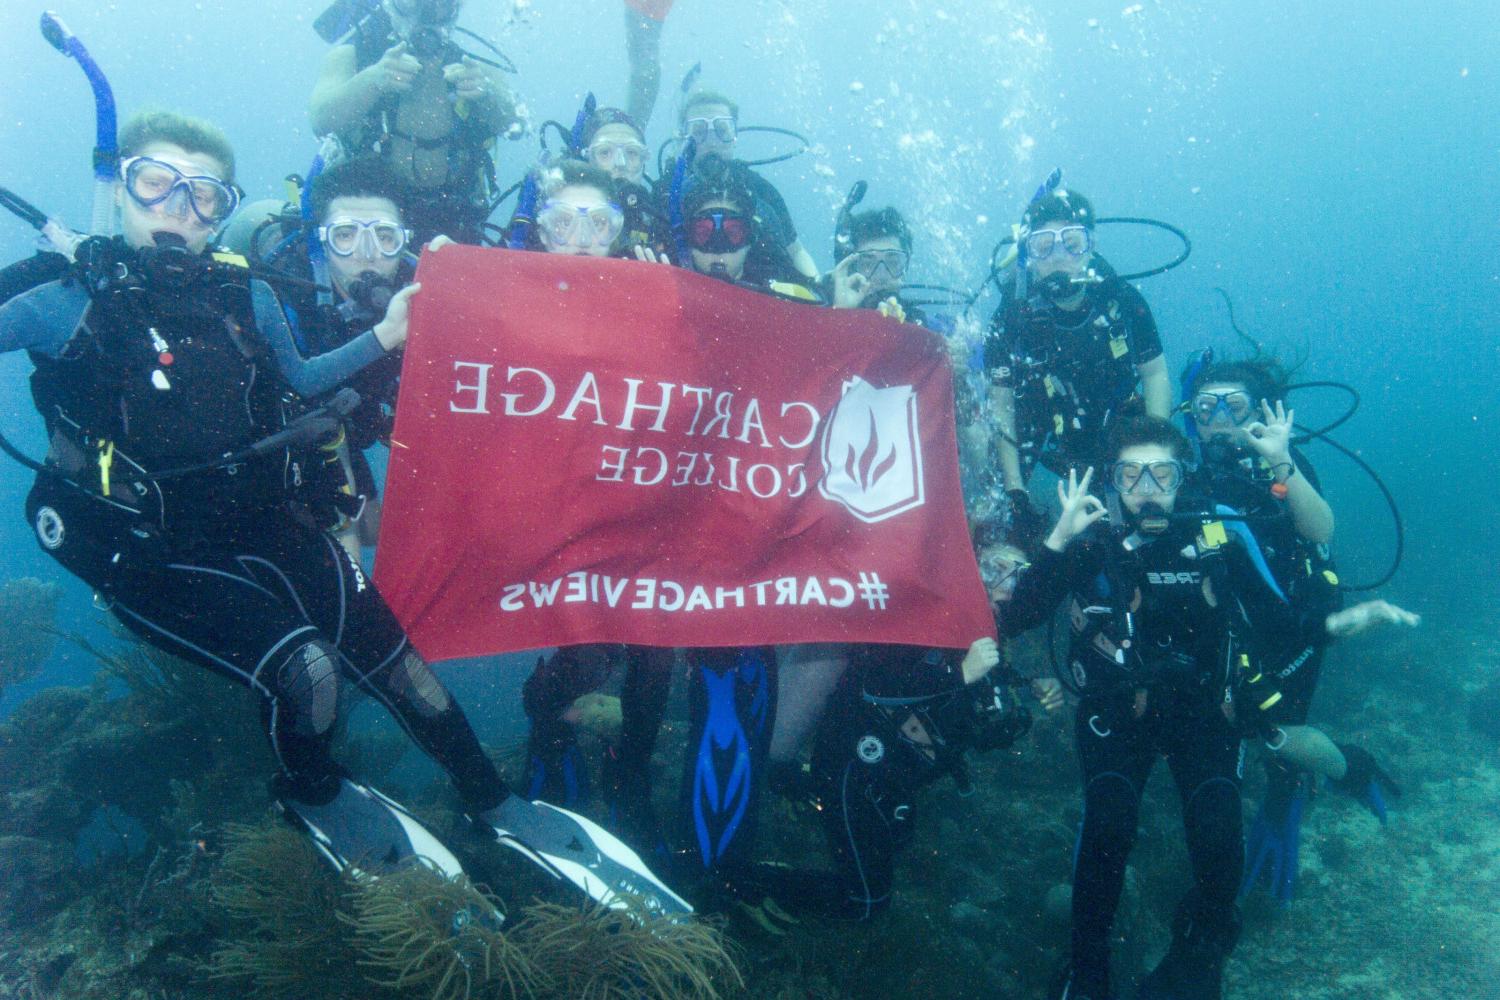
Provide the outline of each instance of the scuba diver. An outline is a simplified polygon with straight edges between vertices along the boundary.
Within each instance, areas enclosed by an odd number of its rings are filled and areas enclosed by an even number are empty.
[[[51,439],[46,463],[28,462],[37,474],[25,510],[42,550],[96,591],[96,600],[143,641],[250,688],[258,697],[276,766],[271,792],[280,809],[335,867],[375,874],[418,858],[456,875],[458,862],[414,816],[344,770],[330,755],[341,702],[354,684],[393,713],[409,736],[449,774],[475,828],[605,905],[624,905],[620,892],[639,893],[651,909],[686,913],[687,906],[653,876],[634,853],[587,819],[511,793],[484,752],[461,708],[408,641],[398,621],[358,564],[328,533],[341,476],[329,473],[321,446],[338,433],[350,401],[312,409],[307,405],[404,341],[415,283],[395,294],[383,320],[333,352],[303,360],[275,292],[232,255],[212,253],[209,239],[239,203],[232,147],[216,126],[171,113],[136,116],[121,130],[118,199],[124,237],[85,239],[67,276],[19,295],[0,308],[0,351],[27,349],[34,363],[33,396]]]
[[[903,302],[900,293],[911,260],[913,241],[909,225],[897,209],[887,207],[873,211],[840,213],[835,240],[835,267],[825,279],[825,295],[836,308],[875,308],[902,321],[927,326],[926,318],[918,307]]]
[[[822,302],[819,294],[808,286],[780,244],[762,237],[769,223],[759,212],[753,172],[731,160],[714,158],[696,161],[690,171],[685,191],[681,195],[682,243],[686,251],[680,264],[699,273],[765,292],[809,302]]]
[[[1070,473],[1057,487],[1062,513],[1018,585],[1001,628],[1011,636],[1046,622],[1059,604],[1068,599],[1071,640],[1062,677],[1079,697],[1074,732],[1083,773],[1084,819],[1074,860],[1071,958],[1049,994],[1056,1000],[1103,1000],[1113,997],[1109,966],[1111,931],[1137,829],[1141,795],[1157,757],[1166,757],[1182,800],[1184,826],[1194,885],[1178,907],[1170,950],[1143,983],[1141,1000],[1219,1000],[1224,962],[1239,937],[1240,919],[1235,905],[1244,864],[1240,790],[1241,734],[1232,718],[1254,675],[1242,665],[1244,626],[1236,611],[1245,597],[1267,585],[1243,547],[1183,487],[1189,442],[1166,420],[1136,415],[1113,424],[1108,445],[1109,506],[1087,492],[1094,472]]]
[[[614,199],[625,214],[623,245],[631,255],[635,246],[647,247],[659,254],[667,253],[671,242],[670,224],[656,209],[657,200],[646,181],[645,169],[648,152],[643,131],[638,121],[619,109],[604,107],[597,108],[587,116],[580,138],[579,155],[594,166],[608,173],[615,182]]]
[[[836,647],[847,670],[838,675],[833,695],[818,702],[820,718],[809,768],[797,765],[795,777],[781,776],[779,791],[791,801],[812,805],[820,816],[835,865],[833,872],[758,863],[742,884],[726,886],[735,899],[735,912],[773,934],[785,934],[790,911],[858,921],[868,920],[889,908],[895,879],[894,860],[914,835],[917,791],[948,775],[963,796],[971,793],[964,754],[1009,748],[1029,729],[1031,718],[1015,690],[1028,681],[1005,664],[993,639],[977,639],[967,651],[876,644],[844,644]],[[1002,614],[1027,563],[996,523],[985,520],[974,527],[980,575],[997,614]],[[1063,707],[1061,682],[1049,677],[1029,680],[1030,691],[1049,714]],[[788,698],[787,666],[782,664],[782,704],[802,696],[795,688]]]
[[[406,189],[392,179],[380,160],[369,156],[338,163],[321,172],[313,182],[310,207],[318,253],[288,252],[270,262],[294,278],[311,279],[314,284],[293,283],[282,293],[294,337],[303,356],[316,356],[338,348],[385,318],[398,292],[414,280],[416,259],[401,202]],[[344,383],[358,392],[361,401],[345,420],[345,439],[334,449],[346,475],[346,521],[335,533],[357,558],[360,547],[374,545],[379,531],[379,499],[377,482],[363,450],[389,438],[393,423],[403,353],[397,349],[366,366]],[[298,252],[308,244],[297,238],[289,247]],[[447,238],[439,235],[430,244],[439,249]]]
[[[737,104],[725,95],[710,90],[698,90],[686,96],[679,110],[679,139],[683,142],[691,141],[695,166],[714,160],[738,164],[754,200],[747,210],[761,222],[756,237],[771,252],[782,251],[804,283],[819,278],[818,268],[800,241],[784,199],[772,184],[753,170],[733,159],[739,132],[739,109]]]
[[[1023,214],[1017,236],[1018,257],[1012,282],[1005,286],[985,344],[984,366],[991,374],[991,403],[999,434],[999,462],[1003,486],[1012,505],[1017,541],[1029,550],[1039,540],[1045,524],[1025,488],[1038,461],[1061,476],[1069,469],[1106,465],[1100,452],[1110,424],[1131,409],[1143,407],[1145,414],[1166,419],[1172,409],[1169,379],[1155,322],[1147,303],[1136,288],[1118,277],[1096,250],[1094,207],[1083,194],[1060,185],[1042,185]]]
[[[500,64],[464,51],[453,39],[463,0],[347,0],[330,11],[349,8],[327,31],[333,47],[326,56],[310,100],[310,116],[315,134],[335,137],[345,155],[379,154],[395,178],[411,190],[403,202],[418,244],[442,233],[464,243],[477,243],[491,208],[494,183],[490,149],[498,135],[519,136],[522,130],[513,99],[499,72]]]
[[[550,655],[541,657],[523,686],[523,706],[530,724],[526,786],[528,797],[543,797],[573,807],[589,797],[588,768],[581,757],[577,741],[577,699],[599,688],[625,664],[639,670],[639,664],[666,651],[612,644],[586,644],[560,648]],[[527,232],[525,247],[555,254],[603,257],[623,254],[625,213],[615,199],[618,190],[615,178],[598,166],[578,160],[565,160],[538,170],[535,228]],[[623,742],[606,750],[606,768],[615,767],[605,785],[618,821],[624,814],[635,820],[643,809],[646,820],[625,824],[624,836],[646,848],[654,848],[660,835],[651,820],[649,790],[639,785],[643,806],[633,811],[620,802],[626,761],[634,761],[643,776],[650,756],[641,760],[621,754]]]
[[[1185,406],[1201,459],[1192,478],[1195,490],[1210,499],[1218,512],[1247,518],[1241,524],[1247,544],[1254,545],[1276,587],[1275,601],[1265,595],[1246,603],[1250,638],[1264,677],[1254,703],[1244,706],[1246,735],[1259,738],[1266,752],[1267,792],[1251,830],[1243,898],[1266,876],[1274,900],[1289,905],[1295,890],[1300,825],[1317,777],[1361,802],[1384,824],[1387,795],[1400,796],[1400,789],[1365,748],[1335,742],[1306,722],[1328,643],[1386,623],[1416,626],[1420,618],[1382,600],[1345,608],[1328,546],[1333,532],[1333,514],[1319,492],[1318,476],[1308,458],[1292,444],[1294,412],[1286,409],[1287,377],[1281,365],[1268,356],[1214,364],[1206,351],[1183,377]],[[1281,602],[1296,616],[1295,630],[1259,627],[1260,605]]]
[[[751,858],[762,793],[768,779],[767,756],[776,719],[779,652],[771,646],[682,649],[689,675],[689,740],[683,780],[679,832],[670,846],[685,876],[691,871],[717,897],[722,886],[743,884],[753,869]],[[691,182],[681,194],[683,267],[752,290],[818,305],[819,295],[799,282],[800,277],[780,249],[756,238],[759,221],[745,168],[731,161],[715,158],[700,162],[691,170]],[[669,695],[675,658],[671,650],[633,649],[622,690],[622,735],[618,761],[605,760],[606,792],[623,829],[637,833],[655,849],[668,850],[650,809],[649,761]],[[665,265],[672,262],[644,248],[636,249],[640,259]]]
[[[1010,684],[1016,680],[1006,669],[995,670],[1001,659],[995,639],[981,638],[966,651],[857,643],[847,647],[849,665],[830,699],[815,736],[810,771],[798,791],[820,816],[834,864],[833,871],[762,862],[751,865],[721,886],[732,911],[775,935],[785,934],[796,913],[857,922],[869,920],[890,908],[897,857],[914,836],[917,791],[949,775],[964,795],[972,791],[964,761],[964,752],[1009,748],[1030,726],[1030,715],[1011,695]]]
[[[537,167],[531,180],[537,193],[534,221],[516,216],[511,225],[513,246],[520,249],[539,250],[547,253],[603,257],[629,255],[621,243],[626,216],[617,199],[615,182],[604,170],[579,160],[563,160],[551,166]]]

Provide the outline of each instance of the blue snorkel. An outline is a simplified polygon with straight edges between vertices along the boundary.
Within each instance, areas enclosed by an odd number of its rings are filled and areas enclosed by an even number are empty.
[[[63,24],[54,12],[48,11],[41,16],[40,27],[44,38],[59,52],[75,60],[86,75],[94,95],[96,110],[96,142],[93,154],[93,168],[95,179],[94,200],[90,231],[97,235],[110,235],[113,230],[114,205],[113,188],[118,161],[117,126],[115,102],[112,90],[102,71],[79,40]]]
[[[1214,360],[1214,353],[1212,347],[1206,347],[1191,357],[1180,377],[1182,419],[1184,432],[1190,442],[1194,443],[1195,450],[1201,448],[1195,428],[1194,418],[1189,405],[1192,387]]]
[[[679,266],[688,267],[691,261],[686,235],[686,222],[683,212],[683,197],[690,168],[696,153],[696,141],[688,137],[677,159],[669,192],[669,219],[678,256],[677,262]]]
[[[1029,264],[1026,247],[1026,234],[1023,230],[1016,235],[1016,292],[1018,301],[1025,301],[1029,292]],[[1053,170],[1036,190],[1023,213],[1023,218],[1040,202],[1059,187],[1062,183],[1063,171],[1060,165]]]
[[[583,139],[585,131],[597,108],[597,100],[593,93],[589,92],[586,97],[576,116],[570,135],[570,144],[569,155],[576,158],[583,158]]]

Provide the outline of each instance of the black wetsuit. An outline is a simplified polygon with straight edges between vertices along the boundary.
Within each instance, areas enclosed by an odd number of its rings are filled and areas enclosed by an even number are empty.
[[[347,446],[349,490],[355,497],[373,500],[379,496],[379,485],[364,451],[378,443],[388,441],[392,429],[404,351],[398,349],[383,355],[348,378],[343,384],[359,393],[360,403],[344,420]],[[333,351],[372,329],[383,317],[335,294],[340,300],[337,305],[320,302],[314,292],[296,288],[282,296],[288,308],[287,316],[299,350],[304,356],[313,357]],[[404,262],[396,274],[396,287],[403,287],[414,278],[414,264]],[[311,278],[311,269],[303,267],[292,277]],[[296,260],[305,262],[305,257],[297,253]]]
[[[1271,494],[1272,472],[1261,460],[1234,453],[1208,455],[1192,476],[1196,491],[1210,497],[1214,502],[1253,519],[1245,522],[1270,574],[1287,600],[1278,603],[1266,590],[1257,591],[1260,598],[1247,602],[1246,611],[1250,618],[1250,637],[1258,661],[1273,678],[1282,698],[1263,715],[1270,725],[1300,725],[1305,724],[1330,639],[1324,619],[1344,606],[1329,548],[1299,537],[1286,504]],[[1293,448],[1292,460],[1314,489],[1321,489],[1315,469],[1302,453]],[[1289,614],[1296,620],[1295,628],[1257,627],[1257,619],[1263,616],[1280,622]]]
[[[1216,543],[1198,522],[1173,524],[1167,532],[1128,552],[1120,529],[1100,530],[1076,541],[1061,555],[1043,546],[1022,578],[1001,624],[1006,634],[1015,635],[1043,623],[1065,599],[1072,632],[1066,671],[1080,698],[1074,725],[1084,787],[1084,817],[1074,871],[1073,912],[1073,965],[1091,977],[1107,976],[1109,936],[1138,826],[1138,811],[1146,780],[1157,759],[1165,756],[1182,799],[1187,846],[1194,877],[1194,916],[1209,924],[1231,925],[1244,862],[1240,789],[1242,766],[1241,731],[1226,718],[1225,704],[1233,704],[1241,629],[1237,601],[1265,585],[1237,540]],[[1206,598],[1205,581],[1211,581],[1213,603]]]
[[[1069,312],[1055,307],[1038,293],[1021,299],[1013,283],[1007,287],[986,339],[984,363],[994,386],[1013,390],[1015,398],[1015,429],[1023,474],[1028,478],[1037,462],[1063,475],[1069,467],[1103,466],[1104,437],[1111,423],[1137,395],[1140,366],[1162,356],[1159,334],[1147,303],[1135,287],[1115,276],[1107,263],[1097,256],[1093,267],[1105,280],[1088,287],[1081,308]]]
[[[169,288],[117,241],[107,254],[127,270],[126,289],[99,277],[115,273],[112,261],[91,272],[88,290],[76,277],[43,285],[0,306],[0,351],[28,348],[37,367],[32,394],[51,434],[51,453],[27,500],[26,513],[45,551],[96,591],[125,625],[152,645],[222,674],[256,692],[278,767],[277,792],[314,805],[334,798],[342,772],[329,755],[343,684],[356,684],[392,712],[416,742],[450,773],[467,806],[478,813],[498,804],[508,793],[456,703],[409,644],[393,614],[358,565],[321,527],[333,520],[330,500],[341,480],[327,469],[320,441],[302,441],[247,457],[244,448],[282,429],[307,404],[383,353],[371,333],[363,334],[336,351],[305,361],[299,356],[280,304],[268,285],[219,272],[211,279]],[[171,478],[151,476],[201,465],[208,467]]]

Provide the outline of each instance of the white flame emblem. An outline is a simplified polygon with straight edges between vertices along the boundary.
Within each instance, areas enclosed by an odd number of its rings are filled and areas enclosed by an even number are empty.
[[[857,377],[845,383],[843,395],[824,427],[822,443],[824,474],[818,489],[823,497],[839,502],[860,520],[874,524],[925,503],[916,394],[910,385],[878,389]]]

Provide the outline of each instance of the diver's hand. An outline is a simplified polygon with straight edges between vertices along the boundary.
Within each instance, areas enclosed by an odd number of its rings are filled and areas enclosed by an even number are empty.
[[[405,287],[392,298],[381,321],[374,326],[373,332],[383,349],[388,352],[403,346],[408,336],[410,299],[421,289],[420,283],[414,283]]]
[[[1407,611],[1384,600],[1376,600],[1362,603],[1327,616],[1325,621],[1327,633],[1333,638],[1344,638],[1362,633],[1373,627],[1384,624],[1390,624],[1414,627],[1420,623],[1421,616]]]
[[[906,323],[906,313],[904,307],[897,297],[893,295],[883,300],[877,305],[876,309],[879,314],[885,317],[894,319],[899,322]]]
[[[452,88],[456,97],[463,100],[478,101],[492,96],[494,92],[494,85],[481,66],[470,57],[464,56],[461,62],[449,64],[443,67],[443,77],[448,86]]]
[[[657,253],[653,248],[638,244],[633,247],[633,253],[637,260],[649,263],[657,263],[670,266],[671,262],[666,252]]]
[[[973,684],[982,678],[999,663],[999,650],[995,638],[985,637],[974,641],[964,657],[961,667],[965,685]]]
[[[869,293],[871,283],[869,278],[854,269],[856,256],[852,254],[843,259],[831,272],[833,291],[833,307],[851,309],[860,307]]]
[[[1287,410],[1282,402],[1277,401],[1274,412],[1266,400],[1261,400],[1263,420],[1253,422],[1245,427],[1247,445],[1270,465],[1274,472],[1282,472],[1278,467],[1291,466],[1290,441],[1293,428],[1294,411]],[[1286,469],[1288,476],[1292,470]]]
[[[1067,482],[1058,481],[1058,494],[1061,505],[1061,514],[1052,531],[1044,542],[1045,546],[1055,552],[1061,552],[1076,538],[1094,524],[1106,516],[1107,512],[1102,503],[1088,492],[1094,470],[1091,465],[1086,471],[1081,481],[1077,479],[1076,470],[1070,468]]]
[[[1044,711],[1050,714],[1055,712],[1064,705],[1064,695],[1061,682],[1054,677],[1032,679],[1030,686],[1031,692],[1036,697]]]
[[[383,93],[404,93],[410,90],[414,81],[423,68],[421,62],[407,51],[407,43],[403,40],[386,51],[381,58],[370,70],[374,77],[378,89]]]
[[[447,246],[453,245],[457,245],[453,239],[443,234],[440,234],[433,237],[425,247],[423,252],[435,252],[440,250]]]

